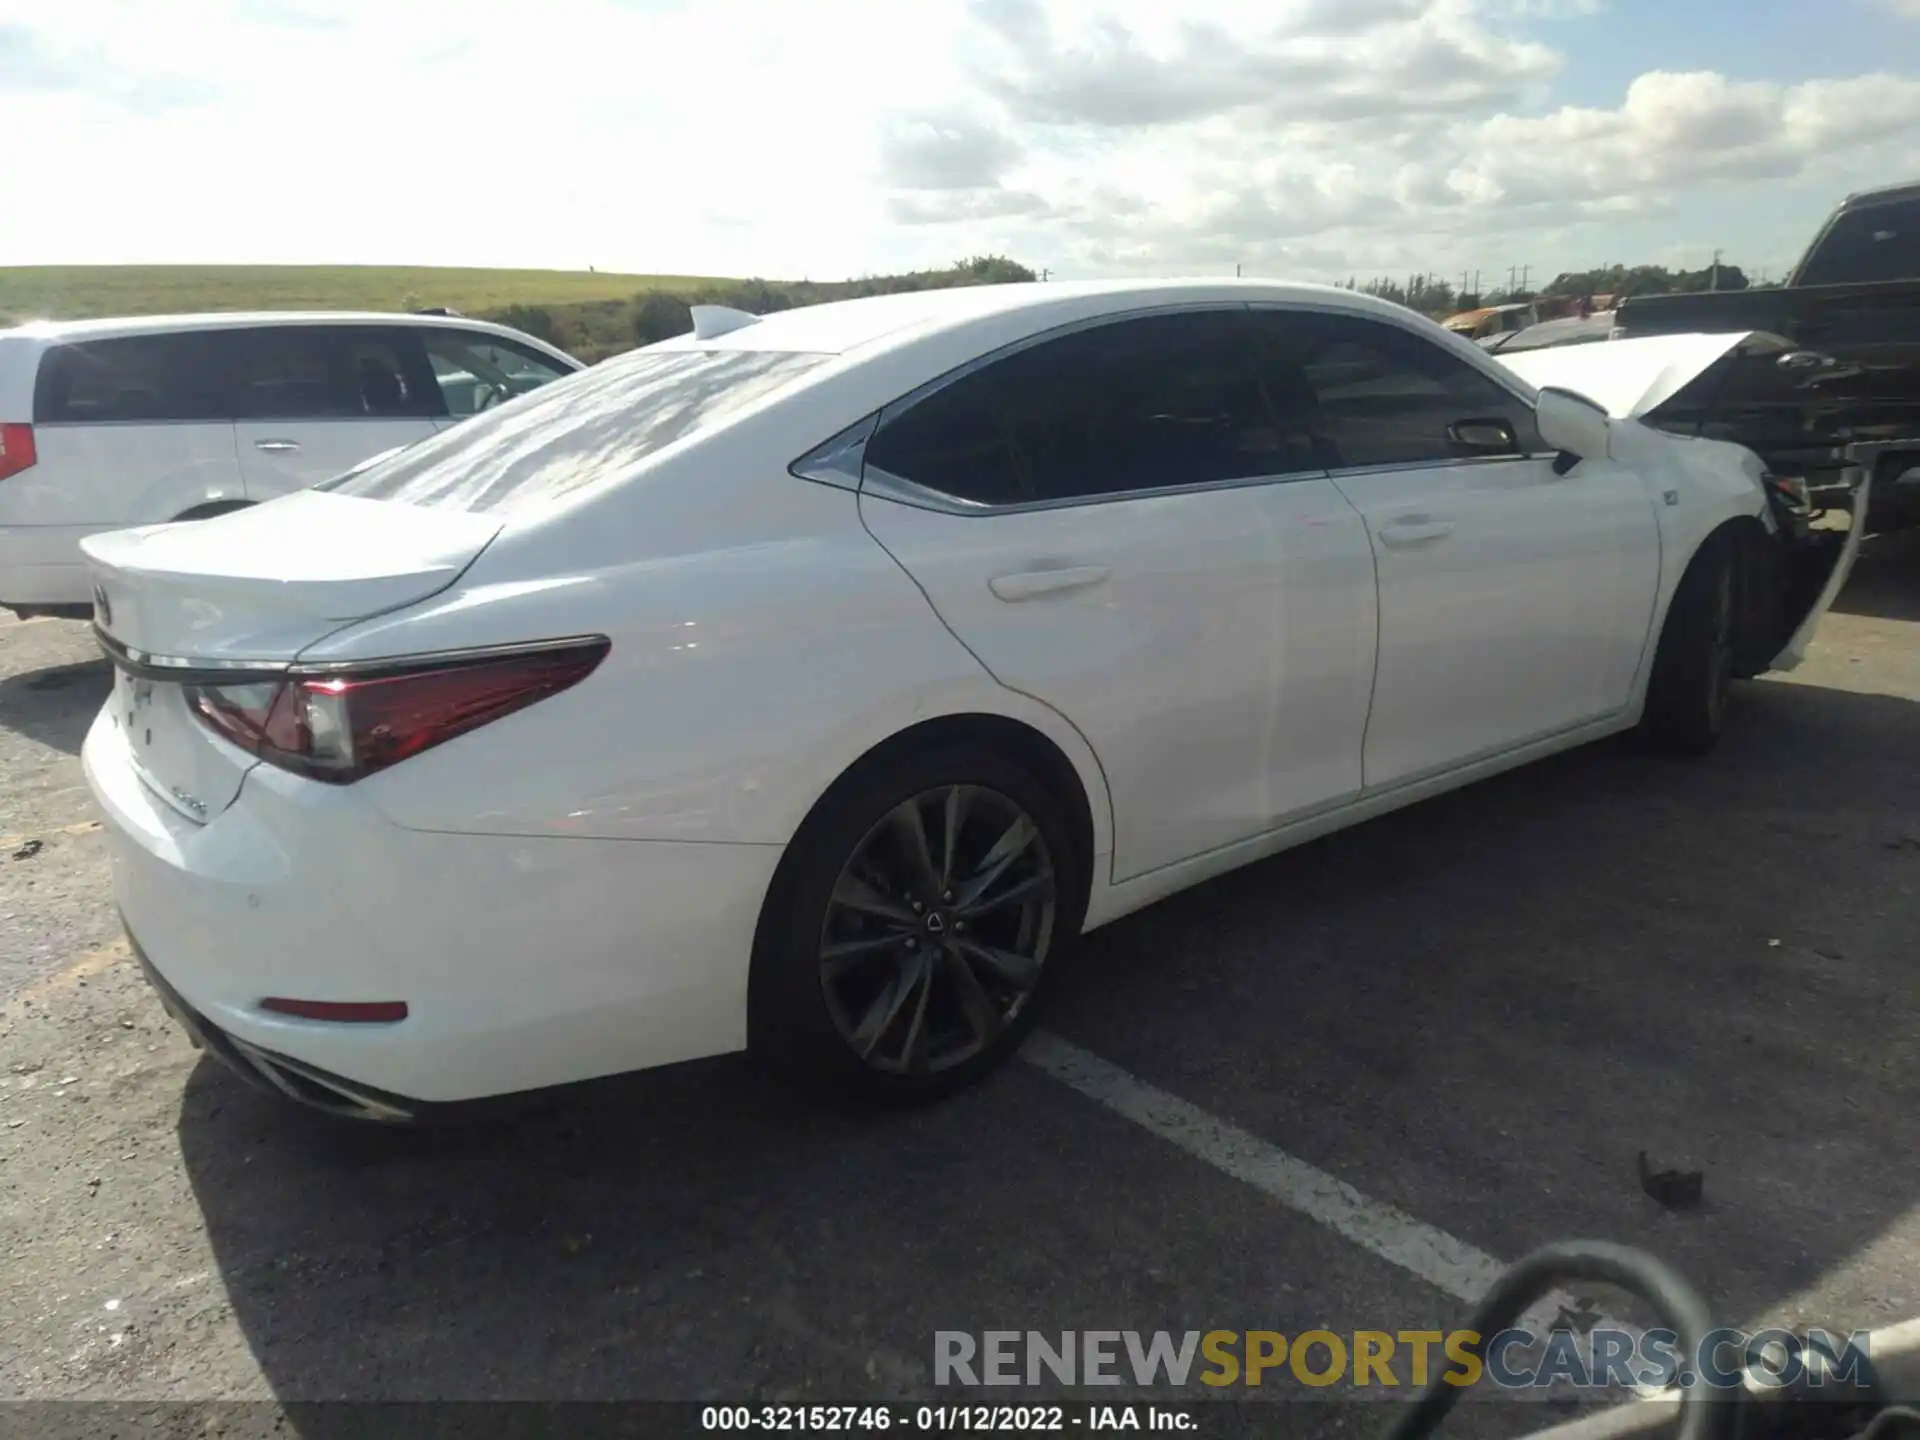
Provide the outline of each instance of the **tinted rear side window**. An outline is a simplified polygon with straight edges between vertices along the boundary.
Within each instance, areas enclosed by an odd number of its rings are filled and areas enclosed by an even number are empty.
[[[133,336],[65,344],[51,348],[43,355],[36,383],[33,419],[40,424],[209,421],[231,419],[222,403],[211,356],[211,336],[203,331],[174,334]]]
[[[703,432],[831,358],[824,354],[730,351],[638,351],[553,382],[500,407],[485,411],[360,473],[321,487],[342,494],[478,513],[533,509],[616,474],[671,444]]]
[[[866,450],[866,465],[948,496],[987,505],[1117,496],[1289,474],[1308,465],[1276,430],[1255,370],[1248,316],[1242,311],[1200,311],[1127,318],[1088,327],[1016,351],[950,383],[887,421]]]
[[[1257,380],[1245,311],[1159,314],[1099,325],[1016,353],[992,367],[1017,449],[1028,467],[1036,499],[1055,500],[1194,486],[1277,475],[1290,468]]]
[[[883,427],[866,448],[864,464],[944,495],[981,505],[1015,504],[1034,499],[1025,466],[1013,449],[992,367],[961,377],[918,401]]]

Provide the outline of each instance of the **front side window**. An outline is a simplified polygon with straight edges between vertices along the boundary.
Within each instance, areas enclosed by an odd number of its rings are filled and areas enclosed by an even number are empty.
[[[318,487],[346,495],[473,512],[524,513],[621,474],[636,463],[674,443],[708,431],[745,408],[770,396],[831,357],[812,353],[731,351],[660,351],[640,349],[549,384],[511,406],[493,408],[362,471]]]
[[[482,333],[435,329],[424,331],[421,338],[447,413],[457,418],[476,414],[541,386],[571,372],[550,359],[525,348]]]
[[[1366,318],[1315,312],[1261,311],[1255,317],[1271,391],[1290,390],[1312,409],[1304,416],[1281,415],[1282,424],[1323,435],[1331,450],[1329,465],[1344,468],[1422,464],[1485,456],[1486,449],[1458,439],[1458,428],[1472,421],[1504,420],[1516,437],[1518,454],[1542,450],[1530,408],[1519,397],[1445,349],[1402,328]]]
[[[951,383],[884,422],[866,451],[866,464],[925,488],[972,503],[1003,504],[1114,496],[1281,475],[1302,467],[1274,425],[1254,367],[1246,312],[1221,310],[1150,315],[1095,325],[1023,348]]]
[[[215,421],[231,419],[212,380],[210,338],[204,331],[133,336],[65,344],[51,348],[44,354],[36,383],[33,419],[40,424],[85,423]]]

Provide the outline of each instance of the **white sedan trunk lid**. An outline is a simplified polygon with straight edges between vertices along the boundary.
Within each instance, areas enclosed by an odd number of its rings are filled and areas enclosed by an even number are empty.
[[[344,624],[421,600],[453,583],[499,532],[503,522],[488,516],[305,491],[214,519],[114,531],[81,541],[94,580],[95,624],[117,673],[105,718],[119,729],[142,780],[180,815],[202,824],[231,804],[255,758],[212,732],[193,712],[191,685],[215,685],[264,706],[275,688],[274,673],[289,666],[301,650]]]
[[[455,580],[503,528],[497,517],[362,499],[318,491],[300,491],[266,504],[202,521],[148,526],[89,537],[80,543],[94,573],[96,606],[104,593],[107,607],[95,617],[109,637],[132,649],[202,661],[287,660],[338,625],[423,599]]]

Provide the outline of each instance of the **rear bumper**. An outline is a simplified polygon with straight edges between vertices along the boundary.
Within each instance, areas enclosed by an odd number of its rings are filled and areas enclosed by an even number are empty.
[[[130,927],[126,933],[134,957],[171,1018],[180,1025],[196,1048],[209,1052],[250,1085],[314,1109],[343,1117],[389,1123],[407,1123],[458,1118],[471,1108],[496,1109],[494,1104],[480,1101],[478,1107],[459,1104],[432,1104],[388,1094],[234,1039],[197,1012],[154,967]]]
[[[304,1102],[342,1113],[403,1120],[447,1113],[447,1104],[487,1101],[744,1048],[746,987],[752,935],[779,847],[425,833],[394,826],[352,787],[323,786],[262,766],[246,774],[237,800],[203,825],[187,819],[146,788],[109,710],[101,712],[82,750],[88,782],[105,814],[120,914],[163,996],[200,1043],[248,1076]],[[259,1008],[268,996],[325,1001],[405,1000],[410,1014],[395,1024],[347,1024],[293,1018]]]
[[[82,538],[107,530],[111,526],[0,526],[0,607],[14,609],[24,617],[51,612],[84,619],[91,614],[91,578],[78,544]]]

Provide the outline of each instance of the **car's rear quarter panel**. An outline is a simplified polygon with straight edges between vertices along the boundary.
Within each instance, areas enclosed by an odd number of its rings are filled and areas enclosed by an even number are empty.
[[[833,780],[870,749],[918,722],[979,712],[1020,720],[1052,739],[1076,768],[1093,814],[1096,854],[1108,853],[1111,816],[1098,764],[1078,733],[1051,709],[999,685],[941,623],[917,587],[861,526],[854,493],[798,479],[768,457],[791,458],[832,432],[744,424],[609,495],[528,530],[512,524],[454,588],[414,608],[350,627],[304,653],[312,661],[393,655],[597,632],[612,637],[611,654],[583,684],[361,782],[366,798],[402,826],[445,831],[636,840],[784,844]]]

